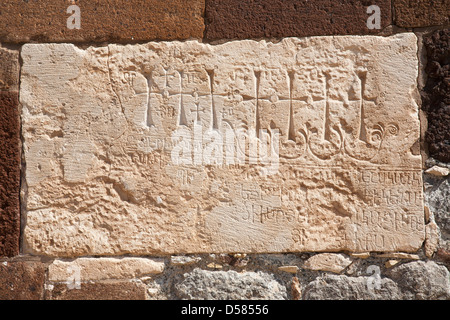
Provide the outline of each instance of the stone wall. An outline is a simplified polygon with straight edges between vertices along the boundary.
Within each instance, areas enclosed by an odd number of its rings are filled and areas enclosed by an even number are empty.
[[[0,2],[0,256],[0,299],[69,300],[79,299],[194,300],[202,299],[331,300],[450,300],[450,167],[449,0],[429,1],[386,0],[290,1],[179,0],[103,1],[32,1],[20,2],[7,0]]]

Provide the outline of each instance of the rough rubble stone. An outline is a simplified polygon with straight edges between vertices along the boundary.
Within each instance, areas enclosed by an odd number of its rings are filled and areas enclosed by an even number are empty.
[[[192,272],[184,274],[184,279],[174,285],[174,292],[179,299],[200,300],[283,300],[287,298],[286,287],[282,285],[274,279],[272,275],[261,272],[248,272],[238,273],[234,271],[209,271],[196,268]]]
[[[205,16],[206,25],[205,38],[209,40],[228,39],[267,38],[298,37],[324,35],[371,34],[379,32],[391,23],[391,0],[375,0],[371,1],[351,0],[342,0],[338,1],[328,0],[257,0],[251,1],[229,0],[207,0]],[[368,7],[376,4],[380,9],[380,29],[369,29],[367,23],[368,19],[372,14],[367,13]]]
[[[34,1],[1,0],[0,5],[0,23],[2,27],[0,31],[0,41],[20,43],[25,42],[106,42],[164,40],[181,40],[193,38],[199,39],[203,37],[204,24],[203,15],[205,5],[204,0],[173,0],[169,1],[157,0],[78,0],[74,2],[64,0]],[[68,7],[74,4],[79,7],[79,14],[71,8]]]
[[[450,300],[450,274],[445,266],[441,266],[432,261],[416,261],[400,265],[391,269],[389,275],[398,285],[402,293],[403,299],[424,300]]]
[[[425,226],[426,234],[426,238],[424,244],[424,250],[425,254],[428,258],[432,258],[434,254],[437,250],[439,245],[439,233],[438,228],[435,222],[433,221],[432,221]]]
[[[450,177],[444,178],[437,178],[430,176],[425,178],[425,199],[426,203],[433,215],[436,223],[439,228],[441,238],[439,246],[447,250],[450,250],[450,202],[448,201],[450,198]]]
[[[136,45],[79,48],[70,44],[26,44],[22,50],[21,94],[27,191],[24,252],[54,256],[175,254],[198,253],[256,253],[314,251],[387,252],[396,251],[415,252],[421,247],[425,237],[421,163],[421,155],[414,150],[420,135],[417,101],[417,38],[413,33],[390,36],[288,38],[276,43],[246,40],[216,45],[203,44],[196,41],[151,43]]]
[[[450,174],[450,169],[448,168],[437,166],[433,166],[425,171],[425,173],[440,177],[444,177]]]
[[[45,275],[45,265],[39,262],[29,261],[19,261],[9,262],[5,261],[0,263],[0,300],[39,300],[43,298]]]
[[[395,25],[406,28],[411,27],[422,27],[442,25],[448,24],[450,22],[449,18],[450,6],[450,0],[393,0],[393,5],[395,20]]]
[[[439,248],[436,253],[435,259],[440,262],[444,263],[447,267],[448,268],[450,268],[450,252],[444,249],[440,248]]]
[[[398,300],[402,298],[398,287],[395,282],[388,278],[372,278],[363,276],[359,277],[350,277],[343,275],[336,275],[329,274],[317,278],[306,286],[303,292],[303,299],[306,300]],[[373,282],[375,281],[379,281],[379,286]]]

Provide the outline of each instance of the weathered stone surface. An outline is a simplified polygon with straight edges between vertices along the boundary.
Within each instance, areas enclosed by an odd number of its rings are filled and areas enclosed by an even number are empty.
[[[303,299],[306,300],[397,300],[402,299],[401,293],[395,282],[388,278],[380,278],[379,287],[376,287],[373,283],[373,281],[378,279],[370,279],[370,277],[350,277],[343,275],[336,275],[328,274],[323,277],[319,277],[307,285],[304,290]],[[369,282],[373,286],[368,286]]]
[[[436,251],[437,251],[439,243],[439,235],[438,228],[435,222],[433,221],[426,225],[425,229],[426,233],[426,237],[424,245],[424,249],[425,253],[428,258],[431,258]]]
[[[19,98],[17,92],[0,92],[0,256],[4,256],[11,257],[19,254],[20,222],[20,156],[21,152],[20,131]]]
[[[426,52],[427,62],[425,69],[427,77],[426,83],[421,93],[422,97],[422,109],[426,112],[428,125],[425,137],[428,147],[430,156],[440,161],[450,163],[450,83],[448,80],[450,76],[450,28],[443,30],[438,30],[423,38]],[[449,11],[447,10],[447,17]]]
[[[447,251],[441,248],[439,248],[436,253],[436,257],[435,257],[437,261],[443,262],[446,266],[450,268],[450,252]]]
[[[450,0],[393,0],[393,6],[395,14],[395,24],[401,27],[423,27],[449,24]]]
[[[281,266],[277,268],[279,269],[278,270],[289,273],[293,273],[293,274],[297,273],[299,269],[298,266]]]
[[[214,262],[207,264],[207,268],[218,270],[222,269],[223,267],[222,265]]]
[[[446,300],[450,299],[450,276],[449,272],[445,266],[441,266],[432,261],[415,261],[392,268],[389,272],[390,277],[397,282],[402,292],[403,299],[426,300]]]
[[[363,252],[361,253],[350,253],[350,256],[356,258],[362,259],[366,259],[370,257],[372,255],[368,252]]]
[[[277,43],[238,41],[212,46],[194,41],[121,46],[91,47],[83,50],[69,44],[27,44],[22,49],[23,66],[21,88],[27,191],[27,221],[24,232],[24,252],[59,256],[219,252],[234,253],[305,251],[416,251],[424,241],[421,157],[411,150],[419,138],[419,128],[416,81],[418,72],[416,35],[407,33],[389,37],[345,37],[289,38]]]
[[[191,265],[199,262],[202,259],[199,257],[181,256],[172,256],[171,259],[171,264],[174,265],[180,266],[181,265]]]
[[[204,5],[204,0],[174,0],[170,1],[154,0],[110,0],[106,3],[102,0],[79,0],[75,3],[80,10],[79,16],[75,16],[76,12],[71,9],[68,14],[69,6],[74,4],[65,0],[44,1],[28,1],[2,0],[0,4],[0,24],[2,28],[0,32],[0,41],[17,43],[34,41],[41,42],[104,42],[158,40],[177,40],[195,38],[199,39],[203,38],[204,23],[203,19]],[[75,27],[78,20],[80,23],[79,28],[68,28],[68,24]]]
[[[325,253],[315,255],[310,258],[304,263],[303,268],[313,270],[328,271],[336,273],[340,273],[352,263],[352,259],[347,256],[342,254]]]
[[[439,246],[446,250],[450,250],[450,177],[444,178],[436,178],[431,176],[427,176],[425,182],[425,199],[428,206],[434,217],[434,220],[439,228],[440,232],[440,241]]]
[[[45,299],[48,300],[143,300],[147,299],[147,288],[144,283],[136,282],[131,282],[119,281],[117,282],[105,282],[81,283],[80,288],[78,289],[70,289],[64,284],[56,284],[46,291]]]
[[[19,202],[20,184],[20,152],[21,148],[20,135],[20,119],[18,95],[19,71],[19,51],[13,50],[0,47],[0,256],[12,257],[19,254],[20,220],[20,206]]]
[[[298,278],[293,276],[291,286],[291,290],[292,300],[300,300],[302,296],[302,289]]]
[[[313,1],[303,0],[260,0],[250,1],[228,0],[207,0],[205,16],[206,24],[205,38],[209,40],[226,39],[239,39],[271,37],[280,38],[322,35],[365,34],[376,33],[391,24],[391,0],[374,0],[369,3],[358,0],[342,0],[338,1],[326,0],[317,0]],[[367,11],[370,5],[377,5],[380,9],[380,29],[369,29],[366,22],[370,16]]]
[[[385,258],[404,259],[414,260],[418,260],[421,258],[416,254],[411,254],[399,252],[395,252],[393,253],[389,253],[377,254],[376,257],[381,258]]]
[[[18,92],[19,76],[19,52],[16,50],[11,50],[6,48],[2,48],[0,44],[0,91]]]
[[[391,268],[396,265],[401,261],[398,260],[389,260],[385,262],[385,267],[387,268]]]
[[[174,291],[179,299],[200,300],[283,300],[287,298],[286,288],[274,279],[272,275],[261,272],[250,272],[238,273],[234,271],[209,271],[196,268],[192,272],[184,274],[184,280],[174,285]]]
[[[79,272],[79,281],[99,280],[122,279],[129,279],[138,278],[146,275],[163,273],[164,267],[164,262],[160,260],[144,258],[79,258],[72,261],[55,260],[48,268],[48,280],[58,282],[66,282],[74,277],[74,272]]]
[[[0,300],[40,300],[43,296],[45,276],[45,267],[41,262],[27,261],[25,262],[21,261],[9,262],[5,261],[0,263]]]
[[[426,173],[441,177],[442,177],[446,176],[450,174],[450,169],[438,166],[433,166],[425,171]]]

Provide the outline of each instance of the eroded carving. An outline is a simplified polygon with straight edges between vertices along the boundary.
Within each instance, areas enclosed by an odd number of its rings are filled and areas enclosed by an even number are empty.
[[[32,165],[26,172],[29,183],[27,223],[24,233],[27,252],[61,255],[133,254],[217,252],[356,251],[415,251],[424,240],[421,158],[409,152],[419,136],[418,109],[414,99],[417,75],[417,42],[413,33],[390,37],[332,37],[284,40],[276,44],[252,41],[232,42],[213,46],[195,42],[153,43],[129,46],[111,45],[107,48],[90,48],[83,50],[67,45],[25,45],[22,95],[26,162]],[[52,64],[52,49],[79,57],[69,67],[77,70],[78,78],[41,77],[30,56],[38,55],[44,67]],[[43,102],[52,100],[57,117],[50,117]],[[42,166],[44,154],[54,164],[55,170]],[[52,147],[38,153],[43,140]],[[65,133],[55,137],[50,131]],[[26,88],[37,88],[32,95]]]

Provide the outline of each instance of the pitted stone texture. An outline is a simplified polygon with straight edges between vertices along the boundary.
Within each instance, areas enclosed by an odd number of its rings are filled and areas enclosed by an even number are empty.
[[[20,220],[20,206],[19,202],[20,184],[20,120],[18,94],[19,72],[19,51],[7,49],[0,46],[0,257],[3,256],[11,257],[19,254]]]
[[[246,272],[240,273],[233,271],[223,272],[225,271],[209,271],[196,268],[192,272],[184,274],[184,279],[180,282],[174,285],[174,292],[178,299],[199,300],[285,300],[287,297],[286,287],[282,285],[274,279],[272,275],[261,272]]]
[[[19,76],[19,52],[16,50],[11,50],[6,48],[2,48],[0,44],[0,91],[18,92]]]
[[[65,284],[56,284],[51,287],[51,290],[47,289],[45,299],[48,300],[147,300],[147,288],[145,284],[138,282],[132,282],[118,281],[116,282],[97,282],[81,283],[79,289],[75,288],[71,289]]]
[[[391,0],[376,0],[372,1],[350,0],[335,1],[331,0],[257,0],[251,1],[229,0],[207,0],[205,16],[206,24],[205,39],[210,40],[226,39],[273,38],[333,35],[366,34],[377,33],[391,24]],[[380,29],[369,29],[366,22],[371,15],[366,12],[371,4],[380,7]]]
[[[437,251],[439,243],[439,233],[438,228],[435,222],[433,221],[431,222],[425,226],[426,235],[426,239],[424,245],[424,251],[426,255],[428,258],[432,258],[435,252]]]
[[[20,152],[21,146],[20,137],[19,98],[17,92],[0,92],[0,256],[6,256],[11,257],[19,254],[20,222],[20,205],[19,201],[20,189]]]
[[[395,25],[406,28],[411,27],[422,27],[442,25],[448,24],[450,22],[449,18],[450,6],[450,0],[392,0],[395,14]]]
[[[450,177],[444,178],[439,178],[431,176],[425,177],[425,197],[426,203],[433,215],[436,223],[439,228],[440,237],[439,246],[444,249],[450,251],[450,201],[449,203],[450,195]]]
[[[45,265],[39,262],[29,261],[19,261],[9,262],[5,261],[0,263],[0,300],[39,300],[43,298],[45,275]]]
[[[407,33],[389,37],[343,37],[289,38],[275,44],[262,41],[237,41],[215,46],[192,41],[121,46],[91,47],[83,50],[69,44],[28,44],[23,47],[21,94],[27,190],[27,221],[24,232],[24,252],[57,256],[148,254],[223,253],[257,253],[297,251],[416,251],[424,241],[421,157],[413,151],[419,136],[419,126],[416,81],[418,72],[416,35]]]
[[[0,5],[0,24],[2,28],[0,32],[0,41],[17,43],[29,42],[106,42],[164,40],[181,40],[193,38],[199,39],[203,37],[204,24],[203,20],[204,0],[173,0],[169,1],[157,0],[103,0],[80,0],[73,2],[64,0],[42,1],[29,1],[1,0]],[[67,9],[75,3],[80,9],[80,28],[68,29],[68,20],[75,12]],[[69,20],[69,25],[73,24],[73,20]]]
[[[101,280],[120,279],[130,279],[142,277],[147,275],[163,273],[165,263],[161,260],[142,258],[79,258],[72,261],[55,260],[49,267],[48,276],[49,281],[60,282],[66,282],[74,277],[74,272],[78,272],[80,281]]]
[[[403,299],[424,300],[450,300],[450,274],[445,266],[441,266],[432,261],[415,261],[398,266],[390,270],[389,275],[392,279],[396,281],[402,292]]]
[[[425,86],[422,91],[422,109],[426,111],[428,126],[425,138],[428,146],[430,156],[440,161],[450,163],[450,81],[448,80],[450,77],[450,29],[436,31],[424,38],[427,60],[427,64],[425,68],[427,79]]]
[[[376,279],[372,279],[369,277],[350,277],[343,275],[336,275],[329,274],[318,278],[307,285],[304,290],[303,297],[304,300],[397,300],[402,299],[401,293],[396,283],[388,278],[379,278],[379,287],[377,287],[373,284]]]

